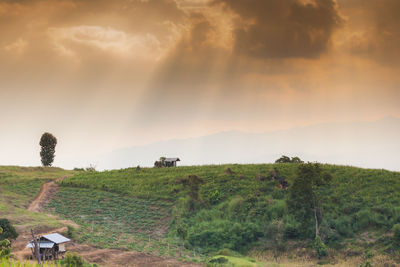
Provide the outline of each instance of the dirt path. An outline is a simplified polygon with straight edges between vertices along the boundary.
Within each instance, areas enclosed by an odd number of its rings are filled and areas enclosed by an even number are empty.
[[[128,266],[137,267],[141,266],[168,267],[192,267],[203,266],[200,264],[182,262],[172,258],[166,258],[152,255],[140,252],[130,251],[115,249],[103,249],[85,244],[71,242],[67,244],[67,250],[78,253],[80,255],[88,262],[100,264],[102,266]],[[57,181],[51,181],[42,185],[40,192],[27,208],[30,211],[44,213],[44,208],[49,201],[57,194],[58,188]],[[17,239],[13,243],[13,254],[17,260],[25,260],[31,255],[31,251],[25,247],[31,237],[29,233],[21,233]],[[57,232],[61,233],[66,231],[68,225],[77,228],[81,227],[74,222],[69,220],[63,220],[52,214],[45,213],[48,216],[56,219],[65,226],[57,229],[51,229],[51,231],[45,231],[36,234],[43,235],[49,233]],[[61,178],[57,180],[58,182],[65,178]]]
[[[27,209],[30,211],[37,212],[42,212],[44,207],[49,201],[57,192],[58,190],[58,186],[55,181],[51,181],[44,184],[42,186],[39,193],[36,197],[30,204]]]
[[[39,212],[44,213],[48,216],[56,219],[61,223],[66,226],[71,226],[75,228],[79,228],[80,226],[74,222],[69,220],[63,220],[53,214],[45,213],[44,210],[45,207],[52,198],[57,194],[58,190],[58,186],[57,181],[61,181],[66,177],[61,177],[63,178],[60,178],[55,181],[51,181],[44,184],[42,186],[39,193],[36,197],[30,204],[27,208],[30,211],[35,212]]]

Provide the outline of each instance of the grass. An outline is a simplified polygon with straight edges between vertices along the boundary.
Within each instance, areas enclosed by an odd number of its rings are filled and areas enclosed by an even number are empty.
[[[114,248],[132,246],[133,243],[138,246],[149,238],[153,239],[165,237],[166,231],[162,229],[164,222],[169,220],[172,204],[168,202],[140,199],[123,196],[113,193],[96,190],[73,188],[61,188],[56,197],[49,203],[48,208],[49,209],[65,218],[71,219],[84,227],[80,230],[79,239],[104,247]]]
[[[50,218],[43,214],[27,211],[26,208],[39,192],[42,185],[45,182],[59,178],[73,175],[75,172],[53,167],[29,167],[7,166],[0,166],[0,218],[5,218],[9,219],[19,232],[26,231],[32,228],[35,229],[46,227],[44,228],[53,228],[61,226],[54,218]]]
[[[62,266],[58,263],[49,263],[47,262],[40,265],[34,262],[25,262],[10,260],[4,259],[0,259],[0,267],[60,267]]]
[[[156,255],[178,257],[181,242],[177,236],[177,229],[183,224],[188,234],[185,241],[184,259],[190,257],[194,260],[204,260],[206,254],[211,254],[221,249],[226,248],[242,252],[272,266],[295,266],[296,262],[319,263],[313,254],[311,240],[294,235],[298,224],[289,213],[286,201],[296,175],[298,164],[252,164],[244,165],[231,164],[227,165],[195,166],[168,168],[137,168],[99,172],[74,172],[53,168],[0,167],[0,217],[7,217],[18,227],[26,229],[43,225],[57,225],[57,221],[42,214],[26,212],[25,208],[36,195],[44,182],[64,176],[74,175],[63,180],[59,192],[46,209],[64,218],[73,220],[83,226],[75,232],[77,240],[107,248],[122,248],[150,253]],[[381,262],[395,262],[400,250],[393,242],[391,235],[391,227],[400,221],[400,173],[381,170],[363,169],[345,166],[322,165],[323,169],[332,174],[333,178],[329,186],[321,187],[323,217],[320,230],[331,254],[323,263],[340,266],[355,259],[355,266],[366,262],[367,251],[373,251],[373,256],[367,260],[374,264]],[[271,261],[271,245],[264,230],[272,220],[283,220],[283,237],[279,265]],[[195,174],[205,182],[199,185],[199,198],[190,210],[189,189],[182,184],[182,178]],[[234,266],[257,266],[258,262],[241,256],[229,255],[228,262]],[[289,189],[279,188],[279,180],[272,179],[273,172],[290,183]]]
[[[158,207],[159,203],[173,203],[173,215],[169,224],[169,236],[176,236],[176,228],[181,220],[187,225],[188,234],[186,248],[206,253],[223,248],[238,250],[244,252],[253,247],[263,247],[263,230],[269,222],[275,219],[283,219],[285,233],[297,226],[287,209],[286,200],[290,190],[281,189],[278,181],[270,178],[273,172],[277,173],[278,177],[287,180],[291,186],[296,176],[297,164],[250,164],[246,165],[231,164],[227,165],[193,166],[171,168],[136,168],[92,173],[82,172],[61,182],[62,187],[70,189],[75,188],[83,188],[102,191],[136,199],[150,200],[155,202],[151,206]],[[364,169],[346,166],[322,165],[323,169],[332,174],[333,178],[331,184],[320,189],[323,196],[324,221],[321,226],[325,242],[335,251],[375,249],[382,253],[391,246],[390,239],[384,240],[375,237],[390,234],[392,225],[400,221],[400,173],[381,170]],[[190,175],[198,175],[205,183],[200,185],[198,202],[194,212],[187,209],[188,190],[179,180]],[[312,243],[300,240],[300,237],[289,237],[285,235],[285,239],[296,241],[297,246],[303,247],[312,254]],[[372,237],[360,237],[362,232],[367,232]],[[151,224],[143,224],[152,231]],[[148,212],[152,212],[148,207],[143,207]],[[143,249],[143,244],[135,247]]]
[[[80,188],[61,187],[57,195],[48,203],[47,210],[56,214],[63,218],[72,220],[80,225],[80,229],[75,229],[75,240],[82,243],[88,243],[97,247],[106,248],[126,249],[144,252],[159,256],[178,256],[180,248],[180,244],[179,240],[173,237],[168,237],[168,223],[171,218],[172,206],[172,202],[153,199],[149,199],[135,198],[105,191]],[[183,252],[191,257],[195,257],[191,251],[186,250]]]
[[[275,166],[270,164],[246,165],[236,165],[189,166],[174,168],[142,168],[138,170],[134,168],[101,172],[83,172],[62,182],[61,185],[72,187],[82,187],[103,190],[136,197],[161,199],[173,201],[186,194],[182,184],[178,183],[177,179],[186,177],[189,175],[196,175],[202,178],[205,182],[201,189],[203,194],[211,193],[218,189],[229,190],[231,195],[237,194],[241,195],[265,188],[263,184],[255,181],[258,174],[269,175]],[[295,166],[283,164],[278,166],[283,176],[291,176],[295,171]],[[233,174],[224,173],[227,168],[234,170]],[[240,178],[241,174],[244,177]]]

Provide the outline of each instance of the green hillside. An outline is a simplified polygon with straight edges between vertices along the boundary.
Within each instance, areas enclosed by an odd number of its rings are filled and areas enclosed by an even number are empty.
[[[26,209],[29,204],[36,196],[39,192],[42,185],[46,182],[59,178],[73,175],[74,171],[69,171],[53,167],[29,167],[7,166],[0,166],[0,218],[7,218],[14,224],[19,231],[28,231],[32,228],[43,228],[60,226],[60,224],[54,219],[40,213],[31,212]]]
[[[181,241],[178,234],[183,228],[186,254],[213,255],[222,249],[229,249],[245,254],[262,256],[269,253],[276,245],[270,239],[270,229],[277,221],[281,223],[278,248],[281,255],[286,255],[304,248],[309,255],[313,255],[313,239],[289,211],[287,201],[296,176],[298,164],[259,164],[255,165],[221,165],[168,168],[132,168],[120,170],[100,172],[82,172],[61,182],[61,188],[58,194],[49,205],[49,209],[68,218],[73,219],[85,226],[79,234],[82,241],[87,241],[105,247],[124,247],[141,251],[157,252],[161,255],[177,255]],[[390,257],[397,255],[397,247],[392,240],[391,231],[393,225],[400,222],[400,173],[381,170],[373,170],[331,165],[322,165],[322,169],[333,176],[331,183],[318,188],[322,203],[320,227],[321,237],[333,255],[340,253],[352,256],[360,256],[381,254]],[[191,188],[188,177],[196,175],[199,182]],[[289,182],[288,189],[280,186],[282,180]],[[314,226],[311,222],[308,226],[311,233]],[[198,186],[198,197],[194,196]],[[151,239],[158,242],[147,242]]]
[[[331,183],[317,187],[321,197],[320,234],[328,249],[328,256],[318,260],[314,249],[313,220],[305,225],[298,221],[288,205],[288,201],[295,185],[299,164],[256,164],[250,165],[221,165],[168,168],[134,168],[101,172],[79,171],[68,171],[57,168],[0,167],[0,218],[8,218],[20,233],[28,231],[32,228],[38,231],[60,227],[59,221],[40,212],[30,212],[26,208],[35,197],[44,183],[66,177],[58,182],[60,186],[56,195],[49,200],[46,210],[64,218],[72,220],[82,226],[78,229],[71,230],[74,240],[94,245],[99,248],[119,248],[194,261],[212,261],[209,265],[222,266],[218,261],[225,257],[232,266],[251,266],[273,261],[273,251],[277,250],[280,266],[295,266],[300,262],[307,264],[311,262],[330,263],[336,266],[353,266],[370,262],[375,266],[393,266],[399,257],[399,239],[394,238],[392,230],[394,225],[400,223],[400,173],[381,170],[373,170],[331,165],[322,165],[322,170],[332,175]]]

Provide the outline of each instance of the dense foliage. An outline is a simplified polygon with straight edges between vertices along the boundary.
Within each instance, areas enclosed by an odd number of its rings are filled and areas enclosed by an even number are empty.
[[[83,267],[84,263],[84,260],[78,255],[77,254],[68,252],[65,256],[62,263],[64,267],[65,266]]]
[[[287,202],[290,212],[300,224],[300,234],[304,237],[312,237],[313,235],[312,226],[314,226],[316,238],[319,234],[319,225],[318,221],[322,221],[322,212],[321,201],[322,197],[319,193],[319,187],[326,186],[328,185],[332,178],[330,174],[323,171],[320,164],[315,164],[310,163],[299,165],[297,172],[296,178],[294,181],[293,185],[290,189],[290,193]]]
[[[42,165],[45,166],[51,166],[54,160],[55,154],[55,148],[57,143],[57,139],[51,134],[46,132],[41,136],[40,143],[41,149],[40,153]]]
[[[155,200],[154,207],[162,203],[173,203],[174,207],[169,225],[169,235],[178,236],[179,225],[185,225],[185,246],[196,251],[205,252],[216,251],[222,248],[228,248],[239,251],[245,251],[255,245],[276,238],[268,234],[269,229],[275,229],[278,221],[280,234],[278,238],[283,247],[287,240],[309,240],[311,248],[315,244],[313,232],[315,222],[307,209],[303,218],[290,211],[290,201],[294,201],[293,192],[302,187],[301,182],[311,177],[312,182],[305,185],[318,202],[318,226],[322,247],[326,244],[329,247],[339,248],[343,241],[367,231],[391,232],[393,225],[400,222],[400,173],[378,170],[373,170],[331,165],[321,165],[303,177],[298,172],[300,164],[278,164],[197,166],[170,168],[131,168],[122,170],[87,173],[80,173],[62,182],[62,186],[66,188],[74,187],[95,189],[125,195],[133,198],[125,203],[128,208],[135,199]],[[191,187],[189,180],[194,176],[202,180]],[[316,178],[327,179],[326,173],[330,174],[329,183],[317,181]],[[289,183],[289,188],[282,186],[282,178]],[[319,251],[323,254],[323,248],[319,248]]]
[[[0,218],[0,227],[2,230],[2,234],[0,234],[0,240],[7,239],[15,239],[18,237],[18,233],[17,233],[15,228],[13,227],[8,219],[4,218]]]
[[[7,239],[1,239],[0,242],[0,259],[6,258],[7,259],[9,258],[11,251],[11,242]],[[0,227],[0,237],[2,237],[3,231],[2,227]]]

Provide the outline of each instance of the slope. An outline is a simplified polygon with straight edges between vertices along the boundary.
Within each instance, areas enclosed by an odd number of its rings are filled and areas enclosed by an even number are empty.
[[[55,212],[68,218],[71,208],[74,207],[75,216],[83,218],[82,223],[86,228],[86,238],[92,242],[98,242],[105,233],[101,227],[105,222],[101,213],[72,205],[58,205],[56,200],[64,197],[69,194],[99,203],[101,210],[106,209],[112,198],[121,198],[120,202],[113,202],[112,206],[120,207],[123,211],[107,212],[108,216],[114,214],[124,231],[115,233],[112,244],[130,249],[143,250],[149,243],[142,241],[130,243],[120,239],[128,232],[141,231],[136,224],[124,218],[123,212],[140,203],[151,203],[140,207],[144,212],[141,216],[155,210],[164,210],[173,216],[157,217],[157,211],[152,219],[154,223],[145,223],[144,228],[148,230],[146,234],[153,238],[155,231],[163,224],[169,225],[158,246],[149,248],[163,254],[160,248],[169,244],[180,245],[176,229],[184,227],[188,233],[185,239],[186,254],[200,254],[205,256],[227,248],[262,258],[273,250],[266,231],[272,222],[278,220],[283,222],[282,237],[282,256],[295,257],[306,254],[313,258],[312,246],[309,237],[301,235],[300,226],[289,213],[286,202],[292,184],[296,176],[297,164],[251,164],[245,165],[229,164],[227,165],[193,166],[170,168],[132,168],[120,170],[88,173],[82,172],[61,182],[59,194],[51,205]],[[323,208],[323,222],[320,230],[333,258],[352,255],[362,256],[370,250],[390,261],[397,255],[390,236],[393,224],[400,223],[400,173],[396,172],[331,165],[322,165],[323,169],[333,175],[330,185],[321,188]],[[193,202],[190,196],[194,192],[182,181],[193,174],[203,180],[198,185],[198,198]],[[282,188],[282,181],[289,182],[289,189]],[[142,214],[134,210],[131,214]],[[174,254],[179,253],[176,246]]]

